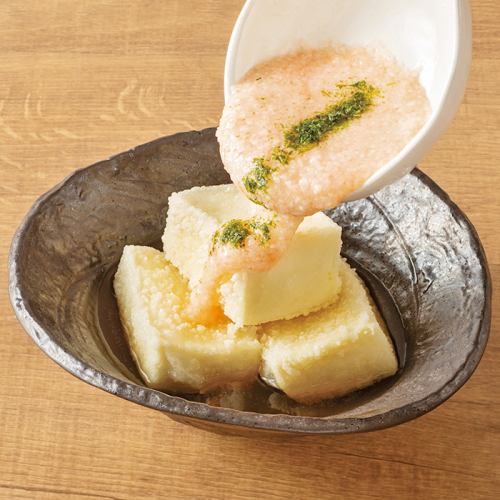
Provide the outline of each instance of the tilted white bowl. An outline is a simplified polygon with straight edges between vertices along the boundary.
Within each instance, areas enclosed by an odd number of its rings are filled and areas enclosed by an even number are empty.
[[[462,99],[467,80],[471,56],[471,19],[468,0],[247,0],[239,16],[232,33],[227,53],[225,69],[225,96],[226,102],[231,93],[231,87],[253,66],[274,56],[285,54],[300,45],[313,48],[330,44],[365,45],[374,43],[382,45],[406,67],[420,72],[420,80],[428,95],[432,110],[427,122],[399,154],[373,174],[349,199],[353,200],[365,197],[405,175],[423,158],[447,127],[455,114]]]

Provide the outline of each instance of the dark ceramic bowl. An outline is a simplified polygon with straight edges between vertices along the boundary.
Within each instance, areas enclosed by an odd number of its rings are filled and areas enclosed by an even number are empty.
[[[343,227],[343,252],[365,280],[377,300],[398,348],[400,372],[387,382],[317,409],[317,416],[303,416],[316,411],[288,406],[291,414],[271,414],[272,410],[242,411],[210,405],[194,397],[169,395],[146,387],[138,377],[125,344],[110,283],[124,244],[157,244],[163,231],[169,194],[195,186],[225,183],[230,181],[221,164],[213,129],[162,138],[78,171],[37,201],[15,235],[10,254],[10,297],[18,319],[39,347],[58,364],[84,381],[126,399],[160,411],[177,420],[213,430],[236,432],[262,430],[295,433],[346,433],[380,429],[407,421],[434,409],[462,386],[476,368],[486,345],[490,323],[491,286],[485,257],[476,232],[464,215],[440,188],[418,170],[367,199],[347,203],[327,213]]]

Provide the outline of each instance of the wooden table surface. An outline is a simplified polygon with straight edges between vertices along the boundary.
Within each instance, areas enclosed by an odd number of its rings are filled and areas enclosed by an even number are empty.
[[[494,312],[490,342],[479,368],[465,387],[438,409],[417,420],[395,428],[364,435],[286,439],[222,437],[176,423],[156,412],[134,405],[80,382],[43,355],[18,324],[8,302],[6,271],[7,254],[14,231],[34,200],[73,170],[165,134],[216,125],[223,105],[223,64],[230,31],[242,4],[241,0],[1,0],[0,5],[0,261],[0,497],[33,499],[254,498],[340,498],[344,499],[393,498],[500,498],[500,317],[498,305],[500,274],[500,39],[500,7],[497,0],[472,0],[474,27],[474,58],[466,99],[452,125],[420,166],[449,193],[476,225],[487,252],[494,283]]]

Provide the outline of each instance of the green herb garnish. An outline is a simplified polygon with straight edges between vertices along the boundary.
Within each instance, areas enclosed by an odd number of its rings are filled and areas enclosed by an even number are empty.
[[[339,84],[337,88],[342,89],[348,88],[353,90],[352,94],[345,97],[338,103],[331,104],[323,111],[310,118],[305,119],[286,130],[284,134],[285,146],[286,150],[292,150],[300,152],[304,152],[310,149],[316,145],[328,135],[333,132],[341,130],[353,120],[360,117],[373,103],[373,98],[377,93],[376,89],[363,80],[350,84]]]
[[[242,179],[243,184],[248,193],[252,194],[255,202],[260,202],[256,195],[261,192],[266,192],[272,179],[272,174],[290,162],[296,156],[310,150],[330,135],[347,127],[353,120],[357,119],[374,104],[374,98],[380,94],[379,90],[364,80],[360,80],[353,83],[340,82],[336,86],[338,91],[334,92],[323,90],[322,94],[327,97],[337,97],[337,101],[327,106],[324,110],[289,127],[284,127],[283,138],[283,143],[274,147],[268,157],[257,157],[253,159],[254,168],[249,171]]]
[[[270,240],[270,228],[275,225],[274,219],[266,221],[257,218],[249,219],[249,225],[254,235],[262,246]]]
[[[272,167],[261,157],[257,157],[253,159],[254,168],[246,175],[242,179],[245,188],[249,193],[254,194],[258,191],[266,191],[272,174],[276,169]]]
[[[243,247],[246,239],[250,233],[250,230],[247,224],[240,220],[234,219],[225,224],[217,231],[214,234],[213,240],[214,244],[218,242],[225,244],[230,244],[235,247]]]
[[[291,152],[281,146],[276,146],[273,150],[271,154],[271,159],[278,162],[282,165],[285,165],[289,163]]]
[[[240,219],[233,219],[223,224],[214,234],[212,238],[212,252],[217,244],[227,245],[228,244],[236,248],[240,248],[244,246],[248,237],[252,235],[262,246],[270,240],[270,229],[276,224],[274,219],[267,220],[255,217],[253,218],[244,220]]]

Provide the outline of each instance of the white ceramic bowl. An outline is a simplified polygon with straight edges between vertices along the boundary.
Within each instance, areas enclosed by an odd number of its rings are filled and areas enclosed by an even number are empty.
[[[419,71],[421,83],[426,90],[433,111],[424,126],[399,154],[373,174],[360,189],[351,196],[350,200],[366,197],[408,173],[425,155],[447,127],[455,114],[462,99],[466,84],[471,56],[471,19],[468,0],[247,0],[239,16],[232,33],[226,58],[224,86],[226,102],[230,95],[232,86],[253,66],[271,57],[284,54],[301,45],[313,48],[330,44],[365,45],[375,43],[381,45],[391,53],[407,68]]]

